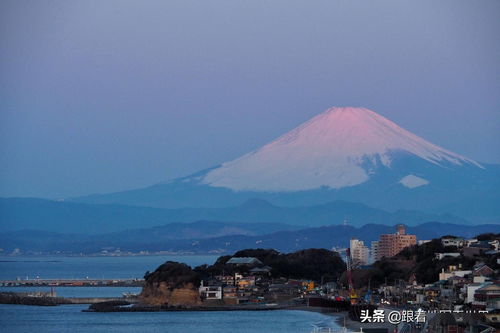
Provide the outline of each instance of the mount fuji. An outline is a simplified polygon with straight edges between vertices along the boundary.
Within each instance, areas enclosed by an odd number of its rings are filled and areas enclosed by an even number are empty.
[[[430,143],[403,129],[387,119],[366,108],[331,108],[272,142],[257,150],[208,172],[201,182],[218,187],[224,187],[239,191],[245,190],[266,191],[297,191],[317,189],[324,186],[335,189],[358,185],[369,181],[377,172],[379,168],[390,168],[398,154],[406,154],[426,162],[431,165],[442,168],[449,168],[464,166],[483,167],[476,162],[446,150]],[[410,173],[400,180],[401,184],[411,188],[427,185],[427,180]]]
[[[419,210],[435,213],[450,213],[459,215],[478,222],[500,223],[500,166],[480,163],[435,145],[413,134],[387,119],[368,109],[351,107],[333,107],[320,114],[273,141],[254,151],[210,169],[201,171],[192,175],[142,189],[101,195],[94,195],[72,199],[79,202],[135,205],[168,208],[197,207],[224,207],[241,204],[247,200],[255,198],[267,200],[275,204],[290,206],[301,206],[339,200],[353,201],[388,210]]]

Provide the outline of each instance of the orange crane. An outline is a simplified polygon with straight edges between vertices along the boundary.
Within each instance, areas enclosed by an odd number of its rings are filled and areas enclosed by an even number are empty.
[[[350,248],[346,249],[347,270],[348,283],[349,291],[349,296],[351,304],[356,304],[358,300],[358,296],[355,291],[352,279],[352,259],[351,255]]]

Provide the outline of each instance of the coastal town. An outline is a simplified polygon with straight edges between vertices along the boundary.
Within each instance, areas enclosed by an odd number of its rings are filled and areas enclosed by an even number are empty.
[[[480,332],[487,332],[487,326],[498,327],[500,316],[499,249],[498,235],[489,239],[482,237],[467,239],[452,236],[439,239],[441,252],[435,252],[429,260],[434,267],[443,266],[436,281],[419,282],[415,273],[410,274],[409,279],[395,279],[391,281],[388,276],[384,279],[384,283],[371,287],[369,283],[354,288],[352,279],[371,269],[370,260],[377,261],[387,258],[393,258],[409,247],[423,247],[437,240],[417,240],[414,235],[406,235],[404,225],[397,225],[395,234],[380,235],[380,241],[372,243],[371,252],[360,240],[352,239],[350,248],[347,252],[347,269],[337,281],[323,281],[303,279],[275,279],[269,278],[272,269],[255,257],[232,257],[225,263],[235,267],[236,273],[232,275],[217,275],[203,281],[199,289],[200,295],[206,304],[240,304],[274,302],[278,305],[291,300],[313,307],[320,307],[336,311],[348,310],[356,306],[360,307],[359,312],[350,311],[350,318],[365,323],[365,329],[386,322],[412,331],[445,332]],[[399,314],[394,318],[379,316],[383,313],[387,316],[395,311]],[[421,313],[423,318],[416,318],[415,313]],[[373,318],[374,311],[380,315]],[[375,306],[383,310],[374,310]]]
[[[239,251],[233,255],[222,256],[212,265],[205,265],[193,268],[181,263],[167,262],[152,272],[147,272],[144,279],[104,280],[87,279],[73,280],[45,280],[41,279],[0,281],[1,286],[49,286],[53,288],[64,286],[143,286],[139,295],[126,295],[122,298],[83,300],[58,298],[54,291],[50,294],[41,292],[21,293],[1,292],[0,301],[6,303],[32,304],[41,305],[40,298],[53,299],[51,305],[87,302],[92,304],[88,311],[104,311],[263,310],[283,309],[310,310],[336,314],[352,329],[363,328],[365,332],[391,332],[395,329],[400,332],[492,332],[499,327],[500,313],[499,252],[500,234],[486,234],[471,238],[447,236],[431,240],[417,240],[416,236],[407,234],[404,225],[396,225],[394,234],[383,234],[368,247],[360,239],[350,239],[350,248],[329,250],[312,249],[283,254],[274,250],[252,249]]]

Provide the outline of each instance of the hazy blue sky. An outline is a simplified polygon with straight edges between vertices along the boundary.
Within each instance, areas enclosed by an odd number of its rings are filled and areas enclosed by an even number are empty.
[[[372,109],[430,141],[479,161],[500,163],[500,1],[289,1],[166,1],[51,1],[1,0],[0,5],[0,196],[37,196],[54,198],[135,188],[182,176],[236,157],[263,144],[331,106],[362,106]]]

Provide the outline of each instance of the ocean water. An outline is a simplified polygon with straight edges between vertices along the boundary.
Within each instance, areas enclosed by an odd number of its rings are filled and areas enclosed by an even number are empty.
[[[336,327],[333,318],[319,313],[303,311],[287,311],[277,310],[273,311],[191,312],[106,313],[81,312],[88,306],[80,305],[70,305],[54,307],[41,307],[17,305],[0,305],[0,331],[4,333],[16,332],[33,332],[35,329],[37,333],[52,332],[91,332],[95,333],[106,332],[149,332],[196,333],[200,332],[209,333],[233,333],[237,332],[252,333],[280,333],[310,333],[314,327]]]
[[[218,256],[147,256],[125,257],[75,257],[53,256],[7,257],[0,256],[0,280],[31,279],[39,278],[46,279],[67,278],[71,279],[100,278],[104,279],[123,278],[142,278],[147,270],[154,271],[158,266],[167,261],[174,261],[183,262],[193,267],[204,264],[213,264]],[[140,292],[141,288],[135,287],[55,287],[56,296],[69,297],[121,297],[125,292],[136,293]],[[0,287],[0,291],[24,292],[33,291],[50,291],[51,287]]]
[[[53,307],[14,305],[0,305],[0,332],[90,332],[94,333],[105,332],[130,332],[221,333],[228,332],[263,333],[267,332],[306,333],[311,332],[315,327],[338,328],[332,316],[306,311],[286,311],[282,310],[264,311],[170,312],[148,313],[96,313],[82,312],[89,305],[68,305]],[[34,278],[125,278],[141,278],[147,270],[152,271],[158,266],[168,260],[184,262],[191,266],[213,263],[218,256],[146,256],[142,257],[0,257],[0,280]],[[139,292],[141,288],[133,287],[58,287],[54,289],[59,296],[74,297],[119,297],[125,292]],[[1,287],[0,291],[50,291],[48,287]]]
[[[167,261],[174,261],[186,263],[192,267],[204,264],[210,264],[214,263],[218,256],[156,256],[90,257],[39,256],[19,257],[0,256],[0,280],[13,280],[17,278],[26,279],[26,278],[33,279],[37,277],[43,279],[66,278],[72,279],[95,278],[111,279],[114,278],[143,278],[145,271],[154,271],[158,266]]]

